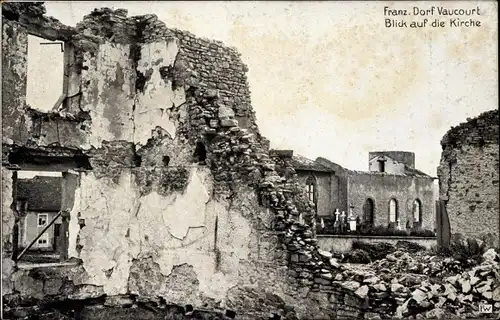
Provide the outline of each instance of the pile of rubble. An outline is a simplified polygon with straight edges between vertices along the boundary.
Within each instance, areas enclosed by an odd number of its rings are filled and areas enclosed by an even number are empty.
[[[479,312],[480,305],[491,305],[493,309],[493,316],[500,320],[500,257],[492,248],[483,255],[484,261],[478,265],[467,270],[459,271],[460,263],[450,258],[443,258],[436,256],[432,256],[425,252],[411,255],[407,252],[397,251],[383,259],[367,265],[345,265],[345,270],[335,276],[333,283],[352,290],[359,298],[367,300],[369,305],[365,314],[365,319],[375,319],[385,315],[398,318],[412,318],[416,319],[433,318],[477,318],[485,315]],[[325,257],[330,253],[324,253]]]

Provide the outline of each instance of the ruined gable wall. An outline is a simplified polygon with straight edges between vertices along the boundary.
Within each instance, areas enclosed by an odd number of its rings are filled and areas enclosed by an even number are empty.
[[[167,27],[153,15],[141,17],[141,34],[145,43],[154,43],[169,37],[175,37],[178,41],[179,49],[171,75],[175,87],[186,85],[196,85],[201,91],[217,89],[218,105],[227,107],[233,110],[241,128],[248,129],[255,134],[258,129],[255,122],[255,113],[251,107],[250,94],[246,74],[248,68],[241,60],[241,54],[234,49],[226,46],[221,42],[198,38],[191,33]]]
[[[303,197],[302,190],[293,175],[279,176],[275,170],[276,161],[270,158],[267,141],[258,134],[244,74],[245,68],[234,50],[166,27],[152,16],[127,18],[122,10],[95,10],[65,37],[75,45],[75,57],[82,70],[72,81],[79,82],[81,92],[77,109],[71,101],[67,112],[37,113],[24,109],[23,116],[37,120],[26,125],[30,139],[7,141],[5,154],[16,144],[28,144],[33,150],[56,145],[63,148],[74,147],[89,156],[92,169],[79,174],[71,210],[69,255],[82,261],[80,266],[61,270],[58,285],[53,284],[55,275],[45,278],[23,270],[3,270],[4,279],[9,279],[4,296],[10,305],[31,297],[42,299],[47,295],[60,299],[79,299],[126,294],[141,299],[183,305],[188,303],[213,309],[231,308],[249,319],[267,316],[271,312],[281,313],[288,318],[333,317],[337,315],[358,315],[360,302],[349,291],[333,280],[336,270],[330,264],[331,255],[319,253],[310,226],[297,222],[300,212],[307,218],[312,216],[312,210]],[[200,144],[205,154],[204,160],[194,154]],[[2,196],[12,199],[12,192],[5,186]],[[294,172],[286,163],[278,163],[287,170]],[[61,128],[68,128],[64,135],[57,134]]]
[[[389,174],[349,171],[348,176],[349,204],[354,206],[354,214],[363,216],[363,207],[367,198],[373,199],[374,203],[374,221],[375,225],[387,226],[389,222],[389,200],[394,197],[397,201],[401,227],[405,229],[407,221],[410,221],[410,226],[413,218],[412,211],[413,201],[418,198],[421,202],[422,206],[422,228],[427,229],[434,230],[435,226],[435,204],[433,196],[433,178],[405,176]]]
[[[440,194],[441,199],[447,201],[446,206],[450,222],[452,234],[461,234],[468,237],[486,237],[491,239],[495,245],[499,245],[500,222],[499,203],[499,192],[498,188],[499,180],[499,110],[491,110],[453,128],[443,137],[441,144],[443,148],[440,165],[438,171]]]
[[[371,151],[373,152],[369,152],[368,159],[370,163],[375,159],[380,157],[383,156],[390,158],[392,161],[403,164],[411,168],[415,168],[415,155],[413,152],[403,151]]]
[[[405,163],[400,162],[385,155],[380,155],[384,157],[385,162],[384,169],[386,173],[400,174],[404,174],[405,172]],[[372,172],[379,172],[379,164],[378,160],[380,159],[378,155],[377,157],[370,159],[368,166],[368,170]]]
[[[250,231],[239,210],[230,209],[227,201],[214,201],[210,171],[206,169],[197,170],[192,154],[193,148],[186,141],[187,131],[193,126],[193,138],[198,138],[197,124],[207,124],[203,118],[195,119],[186,113],[171,116],[170,111],[185,102],[184,86],[180,84],[174,91],[172,80],[162,73],[171,68],[178,53],[178,39],[171,37],[148,43],[134,42],[135,31],[128,36],[118,37],[118,31],[130,31],[131,27],[123,16],[104,11],[102,15],[98,12],[91,15],[78,28],[92,37],[93,42],[82,53],[81,85],[82,89],[82,110],[89,113],[91,118],[90,127],[77,127],[87,138],[77,145],[66,144],[64,139],[70,138],[71,134],[59,136],[53,132],[61,115],[43,116],[47,123],[41,125],[38,145],[58,144],[67,147],[87,148],[94,171],[80,174],[80,183],[76,193],[71,222],[70,256],[80,258],[86,270],[85,276],[78,282],[93,290],[111,295],[132,292],[169,298],[169,286],[148,292],[143,271],[134,278],[130,273],[135,268],[132,262],[154,256],[153,263],[161,265],[164,278],[168,277],[173,265],[194,264],[194,275],[208,298],[220,301],[238,278],[238,262],[249,254],[248,244],[234,245],[243,240],[248,241]],[[123,23],[123,27],[114,26],[112,32],[100,29],[92,35],[96,15],[102,24],[108,19]],[[183,303],[185,296],[170,293],[169,301]],[[133,159],[138,155],[144,158],[143,166],[137,169]],[[86,226],[79,231],[78,219],[85,219]],[[168,169],[162,160],[167,153],[170,157]],[[214,245],[215,231],[221,243]],[[203,304],[194,297],[189,297],[190,301]],[[143,82],[140,86],[136,86],[137,78]],[[3,195],[13,194],[5,188]],[[184,130],[177,134],[176,126]],[[135,140],[139,151],[135,153]],[[263,236],[262,247],[267,242]],[[243,253],[238,255],[241,245]],[[262,251],[265,260],[267,253]]]

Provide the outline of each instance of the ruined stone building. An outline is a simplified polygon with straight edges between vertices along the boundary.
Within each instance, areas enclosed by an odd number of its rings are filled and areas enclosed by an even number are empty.
[[[499,109],[482,113],[477,117],[452,128],[446,133],[441,141],[442,149],[441,161],[438,170],[440,197],[445,203],[447,213],[449,218],[451,233],[457,235],[482,238],[500,246],[499,169]]]
[[[290,152],[281,152],[281,156],[290,158],[289,162],[298,174],[299,180],[306,188],[310,200],[315,203],[318,217],[333,217],[333,212],[338,209],[347,213],[351,208],[355,217],[360,217],[361,221],[367,224],[397,227],[398,220],[401,229],[410,229],[415,228],[435,230],[435,219],[434,178],[416,169],[415,168],[415,153],[399,151],[369,152],[368,171],[356,171],[347,169],[324,158],[319,158],[314,161]]]
[[[168,27],[153,15],[128,17],[126,10],[96,9],[74,27],[65,26],[55,19],[45,16],[43,3],[2,3],[2,294],[5,314],[14,315],[59,308],[85,319],[101,318],[104,308],[88,309],[86,305],[126,306],[144,304],[160,312],[182,313],[187,312],[225,313],[230,318],[237,314],[240,319],[266,318],[270,314],[287,319],[350,317],[364,316],[364,300],[334,281],[338,266],[318,250],[311,226],[316,214],[294,176],[294,168],[270,155],[268,141],[260,135],[251,103],[245,65],[237,51],[219,42],[198,38],[191,34]],[[60,218],[60,263],[39,265],[23,260],[19,240],[24,208],[20,175],[24,171],[60,173],[61,183],[59,211],[46,227]],[[35,80],[28,71],[29,52],[43,42],[53,43],[54,52],[61,50],[63,72],[59,75],[49,70],[51,82],[61,81],[61,91],[44,100],[27,98],[27,90]],[[140,308],[123,309],[130,318],[146,319]],[[43,40],[31,41],[34,36]]]
[[[335,176],[335,171],[332,169],[300,155],[293,155],[293,151],[289,151],[290,161],[291,165],[295,170],[299,180],[306,188],[306,193],[309,201],[313,202],[316,210],[319,216],[330,214],[337,208],[339,187],[339,180],[337,176]]]

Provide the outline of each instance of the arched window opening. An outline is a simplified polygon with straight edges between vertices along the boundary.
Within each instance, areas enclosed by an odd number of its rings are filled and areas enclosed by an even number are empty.
[[[391,223],[392,224],[397,222],[398,217],[398,213],[397,202],[395,199],[391,199],[389,203],[389,223]]]
[[[310,201],[316,204],[316,181],[314,177],[311,176],[307,178],[306,183],[306,191],[309,202]]]
[[[415,199],[415,200],[413,203],[413,218],[414,226],[420,227],[422,222],[422,205],[420,200],[419,199]]]
[[[363,207],[363,224],[367,225],[368,226],[373,226],[374,220],[374,202],[372,199],[368,198],[368,200],[367,198]]]

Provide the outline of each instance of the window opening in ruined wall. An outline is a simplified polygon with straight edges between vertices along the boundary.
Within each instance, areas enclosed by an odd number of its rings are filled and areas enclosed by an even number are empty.
[[[52,41],[28,34],[28,59],[27,74],[26,103],[34,109],[45,112],[60,108],[66,96],[65,83],[65,69],[64,42],[58,41]]]
[[[374,220],[374,202],[371,198],[367,198],[364,205],[364,212],[363,223],[369,226],[373,226]]]
[[[168,156],[163,156],[162,162],[163,160],[163,164],[166,168],[169,164],[170,162],[170,157]]]
[[[40,171],[20,170],[16,172],[15,187],[15,198],[17,214],[19,218],[16,232],[13,241],[18,243],[13,253],[14,260],[21,262],[37,263],[58,262],[67,259],[67,232],[60,232],[68,229],[68,220],[61,214],[64,188],[64,174],[60,171]]]
[[[420,200],[416,198],[413,204],[413,218],[414,226],[416,227],[420,227],[422,222],[422,204]]]
[[[394,199],[390,199],[389,204],[389,224],[390,224],[394,226],[397,222],[398,216],[398,210],[397,201]]]
[[[379,168],[379,172],[385,172],[385,161],[387,160],[377,160],[378,162]]]
[[[316,205],[317,200],[316,193],[316,180],[313,176],[309,176],[306,181],[306,191],[308,199],[308,200],[312,202]]]
[[[205,145],[201,142],[197,142],[196,145],[195,151],[194,152],[194,156],[196,160],[200,165],[204,165],[206,164],[206,160],[207,154]]]

